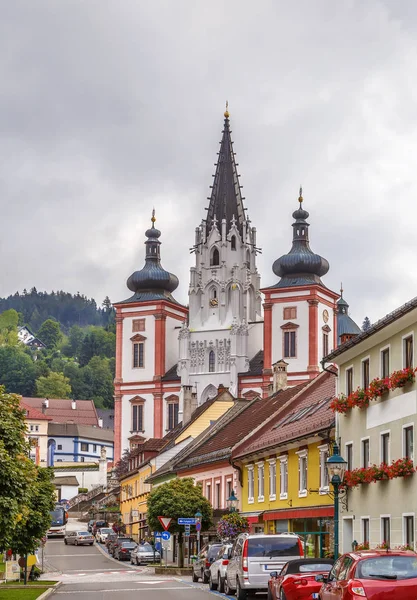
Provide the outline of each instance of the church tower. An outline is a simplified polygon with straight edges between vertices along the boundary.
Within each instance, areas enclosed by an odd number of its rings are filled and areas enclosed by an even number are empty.
[[[181,379],[181,386],[190,385],[195,388],[199,405],[216,394],[217,387],[222,384],[229,388],[232,394],[238,394],[238,373],[249,371],[249,360],[262,346],[260,278],[256,266],[256,229],[252,225],[244,207],[230,128],[229,113],[226,106],[222,136],[206,219],[195,229],[195,244],[191,250],[195,255],[195,264],[190,271],[189,302],[189,321],[183,325],[179,335],[179,351],[178,374]]]
[[[261,291],[265,294],[264,313],[264,347],[263,392],[267,395],[271,379],[272,365],[282,358],[288,363],[288,385],[294,385],[315,377],[320,371],[320,362],[337,344],[337,321],[336,301],[340,295],[325,287],[321,279],[329,270],[329,264],[327,260],[312,251],[309,244],[309,225],[307,221],[309,214],[303,207],[302,191],[300,188],[299,207],[293,214],[293,240],[290,252],[276,260],[273,265],[273,272],[281,279],[275,284]]]

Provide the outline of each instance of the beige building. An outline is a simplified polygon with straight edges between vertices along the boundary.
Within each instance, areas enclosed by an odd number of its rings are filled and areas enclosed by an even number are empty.
[[[417,474],[414,466],[414,439],[417,422],[417,386],[414,380],[415,356],[414,346],[417,330],[417,298],[387,315],[368,330],[349,340],[326,357],[326,362],[334,362],[339,366],[338,395],[335,403],[340,450],[348,465],[346,480],[356,485],[349,487],[347,495],[347,506],[341,505],[340,533],[341,537],[341,551],[345,552],[351,550],[354,540],[360,544],[369,543],[370,548],[387,541],[392,548],[403,544],[415,548],[417,500]],[[397,372],[407,368],[408,376]],[[381,388],[379,396],[374,393],[377,388]],[[353,407],[345,408],[348,401]],[[362,479],[368,481],[358,483]]]
[[[30,457],[37,465],[47,467],[48,438],[48,424],[52,419],[51,417],[47,416],[40,411],[21,400],[20,405],[25,412],[25,418],[27,430],[26,438],[31,442],[31,448]]]

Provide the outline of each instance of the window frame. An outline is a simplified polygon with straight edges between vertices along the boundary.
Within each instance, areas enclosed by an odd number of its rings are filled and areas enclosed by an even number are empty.
[[[365,389],[369,387],[370,381],[370,356],[365,356],[361,361],[361,379],[362,387]],[[365,372],[365,364],[367,364],[367,379],[366,381]]]
[[[268,460],[269,466],[269,501],[276,501],[277,479],[277,471],[276,467],[277,463],[276,457]]]
[[[322,331],[322,356],[325,357],[329,354],[329,334],[330,333]]]
[[[329,480],[327,466],[327,460],[330,455],[329,448],[327,444],[318,446],[319,454],[319,494],[324,495],[328,494],[329,490]]]
[[[361,529],[362,543],[369,543],[370,541],[370,516],[368,515],[366,516],[362,516],[361,519]],[[367,524],[365,527],[365,523]]]
[[[392,526],[391,519],[391,514],[381,514],[380,517],[380,543],[387,542],[390,547],[391,541],[391,532],[392,534],[391,527]],[[385,523],[388,521],[389,526],[388,539],[386,539],[385,532]]]
[[[258,502],[264,502],[265,498],[265,474],[264,465],[265,465],[264,461],[260,461],[256,463],[257,467],[257,472],[258,478],[257,476],[258,484],[258,496],[257,498]]]
[[[248,477],[248,504],[250,504],[254,503],[254,465],[247,465]]]
[[[407,423],[402,426],[402,442],[403,458],[410,458],[413,462],[414,464],[414,423]],[[412,449],[411,456],[408,456],[407,448],[408,444],[407,437],[407,433],[408,429],[412,431]]]
[[[132,401],[131,404],[131,433],[142,433],[145,431],[144,424],[144,407],[145,403],[142,401]],[[135,419],[134,413],[136,408],[137,414]],[[137,429],[134,428],[135,420],[136,420]],[[139,413],[141,414],[139,419]],[[138,427],[141,425],[141,428]],[[139,407],[141,410],[139,411]]]
[[[380,349],[380,379],[384,379],[390,375],[391,361],[391,354],[390,350],[392,346],[388,345]],[[386,354],[388,357],[388,361],[387,372],[385,372],[385,367],[384,369],[385,362],[384,358]]]
[[[284,330],[283,334],[283,358],[286,359],[297,358],[297,348],[298,344],[297,335],[297,328],[289,329]],[[288,352],[286,347],[288,344]]]
[[[280,500],[288,500],[288,455],[285,455],[278,457],[280,463],[280,467],[279,471],[280,475]],[[285,491],[282,491],[284,487]]]
[[[216,245],[214,246],[211,251],[210,256],[210,267],[219,267],[220,265],[220,252]],[[215,255],[216,257],[216,263],[215,260]]]
[[[283,320],[290,320],[297,319],[297,306],[286,306],[288,307],[283,307]]]
[[[132,369],[140,369],[145,368],[145,341],[132,341]],[[137,359],[138,365],[135,364],[136,354],[136,346],[137,348]]]
[[[179,401],[169,400],[167,403],[167,431],[172,431],[178,425],[179,419]]]
[[[402,336],[402,362],[403,368],[412,368],[414,360],[414,332],[412,331]],[[407,355],[407,342],[411,339],[411,365],[408,364]]]
[[[361,438],[361,468],[367,468],[371,465],[371,460],[370,456],[371,454],[370,449],[371,451],[370,444],[370,437],[369,436]],[[368,463],[369,464],[365,465],[365,454],[364,452],[365,442],[367,442],[368,452]]]
[[[385,464],[388,465],[390,464],[390,459],[391,451],[390,447],[391,441],[390,430],[380,431],[380,462]],[[385,439],[388,439],[387,457],[387,460],[384,460],[385,449],[384,442]]]
[[[216,372],[216,355],[214,350],[210,350],[208,356],[208,371],[209,373],[213,373]]]
[[[80,452],[89,452],[89,443],[87,442],[80,442]]]
[[[145,331],[146,323],[146,318],[144,317],[142,318],[136,318],[132,319],[132,333],[137,333]]]
[[[353,441],[350,441],[345,443],[345,453],[347,464],[347,470],[351,470],[354,468],[353,451],[354,446]],[[349,467],[349,462],[351,463],[350,468]]]
[[[354,369],[353,365],[351,365],[345,369],[345,384],[346,396],[348,396],[353,392],[354,386]]]
[[[414,549],[415,547],[415,513],[413,512],[402,513],[402,533],[403,543],[404,545],[408,545]],[[409,544],[408,537],[407,533],[408,533],[407,521],[408,519],[412,519],[412,527],[413,539],[412,544]]]
[[[298,498],[307,497],[308,493],[308,450],[303,450],[295,452],[298,457]],[[303,482],[304,486],[302,487]]]

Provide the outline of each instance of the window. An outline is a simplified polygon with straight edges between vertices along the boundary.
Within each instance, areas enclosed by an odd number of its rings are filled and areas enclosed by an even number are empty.
[[[145,319],[143,318],[139,319],[133,319],[132,324],[132,332],[138,332],[145,331]]]
[[[348,368],[350,369],[346,369],[346,395],[350,395],[353,391],[353,368]]]
[[[264,463],[262,462],[263,463],[258,463],[258,501],[263,503],[264,499]]]
[[[211,483],[206,483],[206,496],[207,500],[211,503]]]
[[[276,498],[276,461],[277,460],[273,459],[269,461],[269,499],[271,500],[275,500]]]
[[[285,307],[283,310],[283,316],[284,320],[296,319],[297,317],[297,307]]]
[[[62,450],[62,445],[60,444],[58,444],[57,447],[58,450]]]
[[[231,238],[231,250],[235,251],[236,249],[236,236],[233,235]]]
[[[370,464],[370,442],[369,438],[362,440],[361,445],[362,443],[362,468],[368,468]]]
[[[362,521],[362,542],[364,543],[368,543],[369,545],[369,532],[370,522],[369,518],[363,518]]]
[[[404,359],[403,360],[404,368],[412,368],[413,366],[413,337],[414,336],[410,335],[403,340],[403,355]]]
[[[345,453],[347,464],[347,470],[350,471],[353,469],[353,444],[348,442],[345,446],[346,450],[346,455]]]
[[[284,358],[289,358],[296,357],[296,331],[284,331]]]
[[[81,442],[81,451],[84,452],[88,452],[89,450],[89,444],[84,442]]]
[[[327,493],[329,490],[329,483],[327,465],[327,460],[329,457],[329,453],[327,445],[319,447],[320,457],[320,484],[319,489],[321,493]]]
[[[248,468],[248,502],[253,504],[254,500],[254,471],[253,466],[252,466]]]
[[[299,474],[299,494],[298,492],[299,497],[303,497],[307,496],[307,451],[303,450],[305,451],[298,452]]]
[[[143,368],[144,366],[144,342],[136,342],[138,343],[133,343],[133,368]]]
[[[209,372],[215,372],[215,353],[212,349],[209,353]]]
[[[327,356],[329,352],[329,338],[328,333],[323,333],[323,357]]]
[[[39,432],[39,425],[37,425],[31,424],[30,427],[30,431],[33,432]]]
[[[80,462],[85,462],[85,457],[83,456],[80,457]]]
[[[226,483],[226,500],[231,496],[232,490],[232,480],[227,480]]]
[[[212,252],[210,264],[212,266],[219,266],[220,262],[219,252],[217,248],[214,248],[213,252]]]
[[[175,428],[178,424],[178,418],[179,406],[178,402],[170,402],[172,403],[168,403],[168,430],[171,430]]]
[[[390,461],[390,433],[388,432],[383,432],[385,433],[381,433],[381,462],[388,465]]]
[[[407,426],[403,428],[403,437],[404,457],[409,459],[414,460],[414,455],[413,426]]]
[[[415,516],[411,515],[404,516],[403,530],[404,534],[403,533],[404,544],[410,548],[414,550],[414,517]]]
[[[381,542],[385,542],[389,547],[390,543],[390,517],[388,516],[383,516],[385,517],[381,517]]]
[[[144,408],[143,404],[132,404],[132,432],[143,432],[144,430],[143,418]]]
[[[288,457],[287,456],[283,457],[280,457],[280,499],[287,499],[288,495]]]
[[[390,367],[389,366],[389,361],[390,355],[389,357],[390,352],[388,347],[382,351],[381,352],[381,377],[384,378],[388,377],[390,373],[389,372]]]
[[[215,483],[215,508],[220,509],[221,507],[221,484],[219,481]]]
[[[369,387],[370,379],[370,363],[369,359],[366,359],[362,361],[362,382],[363,388],[367,388]]]

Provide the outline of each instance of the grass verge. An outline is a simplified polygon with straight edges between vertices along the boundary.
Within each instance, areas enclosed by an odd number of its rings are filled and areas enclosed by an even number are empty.
[[[39,588],[33,589],[35,588],[25,587],[27,588],[12,589],[8,589],[0,590],[0,600],[35,600],[49,588],[47,587]]]

